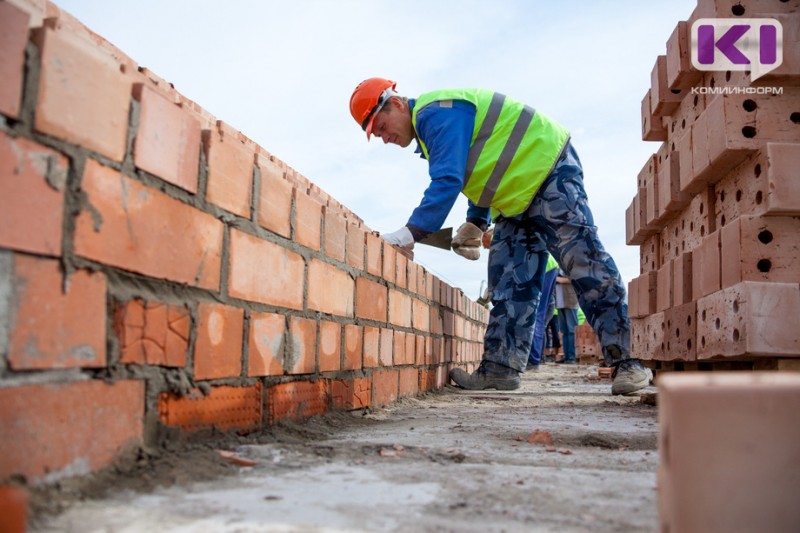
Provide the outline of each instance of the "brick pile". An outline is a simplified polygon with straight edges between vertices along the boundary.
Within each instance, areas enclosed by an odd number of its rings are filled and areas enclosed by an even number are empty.
[[[651,86],[642,102],[642,139],[661,143],[657,151],[646,161],[638,177],[638,191],[626,212],[627,244],[640,246],[640,275],[629,283],[629,313],[632,318],[632,353],[658,368],[664,362],[695,363],[746,362],[757,366],[785,358],[800,357],[800,336],[796,333],[800,309],[800,33],[800,1],[754,0],[701,0],[689,19],[679,22],[666,44],[666,54],[658,57],[651,74]],[[783,26],[784,59],[781,66],[751,83],[749,72],[701,72],[692,67],[690,57],[690,29],[695,19],[765,17],[777,19]]]
[[[603,362],[603,358],[602,347],[596,333],[588,322],[575,327],[575,347],[576,355],[582,364],[595,364]]]
[[[45,1],[0,1],[0,435],[0,482],[19,476],[36,484],[103,468],[122,453],[172,433],[162,428],[253,432],[285,419],[297,420],[336,409],[362,409],[444,386],[451,366],[474,367],[481,357],[487,310],[400,253],[369,229],[359,217],[267,150],[179,93],[172,85],[133,60],[53,4]]]

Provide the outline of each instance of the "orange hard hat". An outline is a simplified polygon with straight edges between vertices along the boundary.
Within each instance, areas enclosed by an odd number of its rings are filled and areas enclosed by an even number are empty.
[[[372,132],[372,126],[374,118],[389,98],[396,95],[395,91],[396,83],[390,80],[382,78],[374,77],[363,81],[359,84],[351,95],[350,104],[350,110],[351,114],[355,120],[362,128],[366,132],[368,141]]]

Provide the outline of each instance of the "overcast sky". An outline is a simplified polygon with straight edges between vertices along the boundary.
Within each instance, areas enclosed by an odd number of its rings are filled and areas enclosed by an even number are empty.
[[[492,89],[521,100],[567,126],[584,167],[586,188],[602,241],[617,262],[626,283],[639,274],[639,249],[625,245],[625,211],[635,192],[637,173],[660,144],[640,140],[640,103],[650,84],[650,73],[658,55],[665,53],[666,42],[678,21],[688,19],[696,4],[695,0],[564,0],[560,2],[526,0],[413,0],[399,3],[382,0],[139,0],[131,3],[102,0],[56,0],[57,4],[155,74],[173,83],[176,89],[292,166],[358,215],[374,230],[388,233],[404,225],[428,184],[427,163],[409,149],[369,141],[349,113],[349,98],[355,86],[366,77],[379,76],[396,80],[399,93],[410,97],[439,88],[476,87]],[[486,250],[475,263],[449,252],[416,245],[416,261],[475,299],[486,274]],[[467,202],[462,195],[445,224],[456,227],[463,222]]]

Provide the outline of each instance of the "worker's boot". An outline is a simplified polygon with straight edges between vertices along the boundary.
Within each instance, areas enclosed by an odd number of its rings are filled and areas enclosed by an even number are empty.
[[[648,386],[652,374],[645,369],[639,360],[633,359],[626,359],[617,365],[612,374],[613,379],[612,390],[612,395],[619,395],[630,394]]]
[[[467,390],[482,390],[486,389],[507,390],[513,390],[520,387],[520,381],[519,372],[509,367],[488,361],[484,360],[476,370],[471,374],[469,374],[461,368],[456,368],[450,371],[450,379],[458,386]]]

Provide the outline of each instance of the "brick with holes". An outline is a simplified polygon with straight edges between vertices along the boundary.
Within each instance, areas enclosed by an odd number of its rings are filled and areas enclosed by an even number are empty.
[[[721,264],[722,287],[728,287],[744,281],[800,282],[800,218],[784,216],[768,217],[742,216],[721,229],[721,254],[724,259]]]
[[[697,300],[697,360],[724,357],[761,356],[781,356],[796,357],[800,355],[800,339],[796,333],[797,316],[800,312],[800,285],[796,283],[781,283],[744,281]]]

